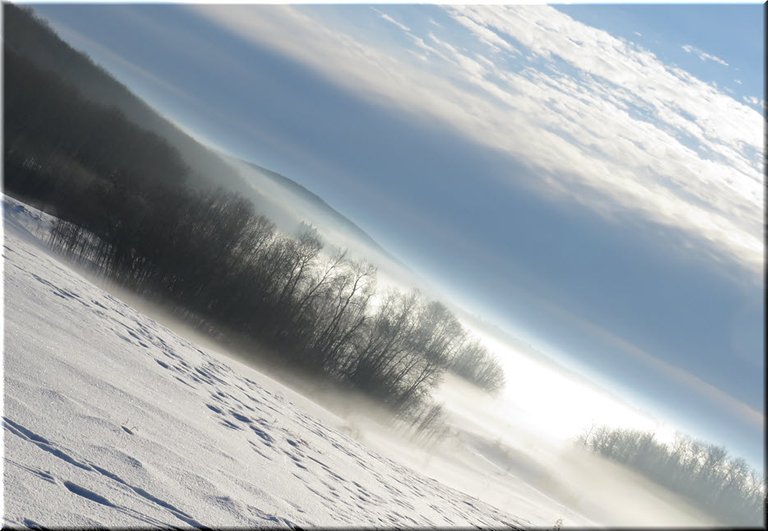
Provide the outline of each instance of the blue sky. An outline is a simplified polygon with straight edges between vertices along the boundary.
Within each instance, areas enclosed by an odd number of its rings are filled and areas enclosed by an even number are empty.
[[[207,143],[294,178],[356,222],[383,245],[473,313],[559,357],[623,397],[686,430],[721,443],[761,467],[764,423],[763,238],[763,15],[761,6],[563,6],[559,7],[325,6],[50,6],[35,6],[72,45],[84,50],[162,112]]]

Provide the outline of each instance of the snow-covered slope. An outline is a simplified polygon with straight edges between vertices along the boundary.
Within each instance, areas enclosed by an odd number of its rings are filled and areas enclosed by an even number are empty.
[[[343,423],[338,417],[250,367],[208,349],[201,349],[88,281],[49,253],[34,230],[45,223],[45,217],[17,202],[5,198],[4,429],[4,525],[91,526],[325,526],[348,525],[387,526],[504,526],[529,525],[468,495],[449,488],[367,448],[340,430]]]

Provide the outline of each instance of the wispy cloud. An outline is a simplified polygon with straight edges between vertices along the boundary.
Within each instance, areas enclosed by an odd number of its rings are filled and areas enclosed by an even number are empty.
[[[760,107],[764,109],[765,107],[765,101],[762,99],[758,98],[754,96],[744,96],[742,100],[752,105],[755,105]]]
[[[383,12],[375,8],[370,8],[379,15],[380,18],[394,25],[403,31],[407,32],[411,32],[411,29],[394,18],[390,15]]]
[[[705,61],[712,61],[727,67],[729,64],[724,60],[714,55],[707,53],[700,49],[688,44],[682,46],[682,48],[686,53],[690,53],[696,55],[700,60]]]
[[[698,397],[740,419],[749,425],[762,430],[765,424],[765,417],[764,413],[753,408],[713,385],[684,370],[669,363],[649,353],[620,337],[590,322],[572,316],[573,320],[578,320],[583,327],[587,328],[594,334],[603,338],[606,344],[614,346],[617,350],[626,355],[630,356],[656,371],[660,376],[673,381],[677,385],[694,393]]]
[[[503,49],[509,52],[520,53],[505,40],[496,33],[487,27],[477,23],[470,18],[462,16],[458,16],[454,19],[472,32],[475,37],[495,51]]]
[[[688,233],[688,245],[739,265],[759,281],[764,259],[762,228],[763,167],[763,118],[756,110],[638,46],[581,23],[552,8],[526,6],[445,8],[457,27],[438,29],[411,42],[414,50],[383,49],[353,37],[296,8],[284,7],[254,11],[246,7],[198,6],[202,13],[243,37],[277,49],[364,98],[409,112],[416,119],[439,120],[475,141],[525,162],[538,177],[530,184],[560,199],[579,202],[609,217],[637,216]],[[452,33],[464,28],[461,48],[452,44]],[[419,48],[431,52],[412,64],[414,51]],[[475,46],[466,46],[467,38],[474,39]],[[427,57],[433,68],[423,66]]]

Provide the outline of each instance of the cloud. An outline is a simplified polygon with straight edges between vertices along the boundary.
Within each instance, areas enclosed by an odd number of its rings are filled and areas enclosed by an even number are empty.
[[[762,99],[758,98],[754,96],[744,96],[742,100],[752,105],[754,105],[758,106],[762,108],[765,108],[765,101]]]
[[[503,49],[509,52],[519,53],[515,48],[493,31],[482,25],[478,24],[468,17],[459,16],[454,19],[471,31],[479,40],[487,45],[495,51]]]
[[[389,15],[375,8],[370,8],[375,12],[384,20],[394,25],[400,29],[405,32],[410,32],[411,30],[409,27],[403,24]]]
[[[530,186],[559,200],[579,202],[611,219],[641,218],[685,233],[693,250],[744,269],[755,282],[760,281],[764,261],[762,213],[763,181],[763,119],[759,112],[678,67],[669,65],[641,47],[574,20],[550,6],[445,7],[456,27],[433,28],[423,37],[411,34],[413,50],[386,49],[360,40],[296,8],[284,6],[258,10],[241,6],[194,6],[201,13],[244,38],[275,49],[369,101],[407,112],[416,120],[437,120],[466,136],[468,140],[508,154],[531,168]],[[498,175],[499,179],[520,179],[520,175]],[[417,58],[411,54],[418,49],[430,52]]]
[[[712,61],[727,67],[730,65],[727,62],[720,58],[714,55],[707,53],[702,50],[691,45],[686,44],[681,47],[687,53],[691,53],[695,55],[702,61]]]

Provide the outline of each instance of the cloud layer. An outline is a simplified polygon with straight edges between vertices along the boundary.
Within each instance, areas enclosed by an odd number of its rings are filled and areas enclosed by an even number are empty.
[[[723,66],[728,67],[729,65],[726,61],[714,55],[708,53],[690,44],[682,45],[682,49],[687,53],[691,53],[695,55],[702,61],[711,61],[719,64]]]
[[[542,6],[446,7],[439,22],[403,21],[379,9],[374,13],[404,37],[389,47],[376,46],[345,28],[324,24],[319,12],[287,7],[264,9],[239,6],[201,6],[194,9],[246,38],[279,50],[369,100],[447,124],[473,141],[503,152],[530,166],[537,178],[529,184],[560,199],[579,202],[609,217],[636,217],[682,231],[689,236],[686,246],[738,265],[757,280],[764,264],[762,225],[763,191],[762,177],[763,121],[758,112],[722,91],[632,43],[576,21],[553,8]],[[499,179],[517,179],[517,175],[499,175]],[[410,29],[426,25],[424,31]]]

